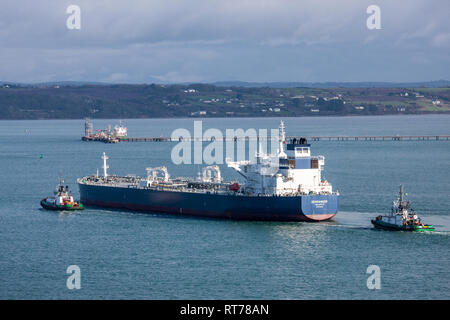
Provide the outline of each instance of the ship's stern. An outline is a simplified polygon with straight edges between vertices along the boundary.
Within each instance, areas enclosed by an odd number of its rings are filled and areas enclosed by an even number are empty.
[[[304,216],[310,221],[323,221],[328,220],[332,218],[336,215],[338,211],[339,199],[337,194],[332,194],[330,195],[306,195],[301,197],[301,209]]]

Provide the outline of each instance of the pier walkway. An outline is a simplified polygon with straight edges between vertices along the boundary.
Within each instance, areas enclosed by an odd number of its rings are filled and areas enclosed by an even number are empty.
[[[375,141],[394,140],[392,141],[413,140],[417,141],[420,140],[450,140],[450,135],[441,135],[419,136],[411,136],[413,135],[406,136],[402,136],[396,135],[394,136],[316,136],[306,137],[311,141],[319,141],[323,140],[332,141]]]
[[[450,141],[450,135],[407,135],[403,136],[397,135],[391,136],[388,135],[384,136],[310,136],[303,137],[310,141],[443,141],[441,140]],[[106,143],[131,142],[169,142],[192,141],[197,141],[210,142],[215,140],[213,139],[206,139],[198,137],[192,137],[188,139],[172,139],[169,137],[126,137],[111,139],[102,139],[95,137],[86,136],[81,138],[84,141],[98,141]],[[224,137],[222,141],[258,140],[258,137],[232,138]],[[287,140],[296,139],[298,140],[302,137],[290,136],[286,136]]]

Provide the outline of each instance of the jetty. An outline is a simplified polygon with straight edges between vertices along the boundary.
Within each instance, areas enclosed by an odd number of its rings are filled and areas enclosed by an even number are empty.
[[[210,142],[215,141],[214,137],[207,139],[203,137],[195,137],[197,136],[183,138],[173,139],[170,137],[131,137],[127,136],[127,128],[122,125],[122,122],[112,130],[109,124],[105,130],[100,130],[94,131],[93,126],[89,118],[85,118],[85,134],[81,139],[84,141],[97,141],[105,143],[134,142],[179,142],[183,141],[194,142]],[[433,141],[450,140],[450,135],[391,135],[375,136],[305,136],[304,137],[290,136],[286,137],[288,141],[300,141],[305,138],[310,141]],[[230,141],[269,140],[273,138],[269,137],[246,136],[244,137],[223,137],[223,142]]]
[[[287,136],[286,139],[291,140],[305,138],[309,141],[450,141],[450,135],[439,135],[409,136],[411,135],[401,136],[394,135],[396,136],[310,136],[303,137]],[[133,142],[179,142],[183,141],[194,142],[212,142],[216,139],[208,139],[196,137],[173,139],[169,137],[120,137],[120,138],[109,136],[96,136],[92,137],[88,136],[83,136],[82,141],[98,141],[106,143]],[[231,138],[227,137],[223,137],[222,141],[235,141],[264,140],[264,138],[253,137],[237,137]]]
[[[319,141],[323,140],[330,141],[381,141],[389,140],[394,141],[413,140],[415,141],[422,140],[450,140],[450,135],[397,135],[391,136],[385,135],[387,136],[312,136],[306,138],[312,141]]]

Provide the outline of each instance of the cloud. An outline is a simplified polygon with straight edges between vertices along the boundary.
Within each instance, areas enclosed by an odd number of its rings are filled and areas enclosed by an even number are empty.
[[[66,9],[73,1],[39,0],[20,5],[17,1],[3,0],[0,15],[0,58],[4,62],[0,66],[0,80],[28,81],[57,80],[127,81],[132,82],[159,81],[167,82],[190,81],[211,81],[232,79],[269,81],[282,80],[313,81],[338,80],[346,76],[353,80],[405,80],[409,77],[424,78],[449,78],[449,67],[421,69],[415,65],[415,74],[399,72],[391,79],[388,71],[362,68],[363,61],[371,61],[373,55],[382,60],[401,63],[385,68],[407,70],[410,59],[399,59],[413,51],[417,61],[433,61],[437,64],[447,61],[450,29],[447,19],[450,6],[449,0],[435,0],[431,6],[427,0],[380,0],[382,30],[367,30],[366,25],[366,8],[374,2],[367,0],[184,0],[137,0],[131,1],[93,0],[76,0],[81,9],[81,30],[67,30],[66,25]],[[337,73],[342,71],[333,65],[338,61],[343,64],[344,75]],[[310,65],[296,62],[296,56],[308,61]],[[441,53],[431,52],[431,47],[444,49]]]
[[[5,0],[0,15],[0,20],[4,26],[0,35],[4,45],[34,47],[106,46],[111,47],[138,43],[179,42],[189,41],[212,42],[248,41],[271,45],[278,44],[324,43],[338,41],[361,40],[366,32],[365,23],[367,16],[365,10],[372,1],[360,0],[333,1],[329,0],[193,0],[139,0],[131,1],[81,0],[77,2],[81,9],[81,30],[68,30],[65,23],[68,16],[65,11],[69,3],[64,1],[45,0],[30,2],[25,6],[18,5],[16,1]],[[380,0],[379,4],[382,12],[383,27],[389,31],[385,34],[400,37],[415,36],[411,29],[429,31],[430,25],[434,31],[446,27],[446,15],[424,22],[419,16],[434,13],[426,0],[398,1]],[[438,1],[444,7],[450,8],[446,0]]]
[[[432,42],[433,45],[437,47],[450,47],[450,33],[441,33],[433,37]]]
[[[113,73],[102,79],[102,82],[124,82],[127,80],[129,80],[129,75],[126,73]]]

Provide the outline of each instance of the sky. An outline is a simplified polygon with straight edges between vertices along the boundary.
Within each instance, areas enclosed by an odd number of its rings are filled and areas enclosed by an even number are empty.
[[[169,83],[235,81],[268,82],[347,82],[370,81],[410,82],[450,79],[450,1],[446,0],[248,0],[36,0],[0,0],[0,81],[22,82],[85,81],[120,83]],[[369,29],[366,22],[370,15],[366,10],[371,4],[380,7],[380,29]],[[66,22],[70,15],[66,11],[71,4],[80,7],[80,29],[69,29]]]

